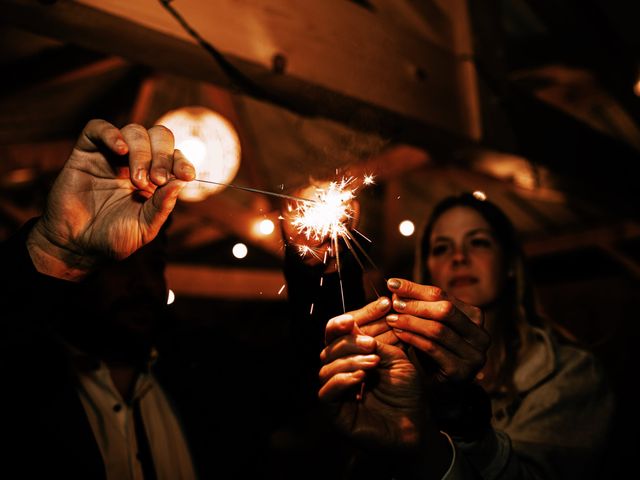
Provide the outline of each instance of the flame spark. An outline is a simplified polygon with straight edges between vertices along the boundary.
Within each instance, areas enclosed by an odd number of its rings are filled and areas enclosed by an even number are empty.
[[[348,232],[346,222],[353,217],[353,209],[351,202],[355,197],[355,189],[346,188],[353,182],[353,176],[337,182],[332,182],[325,188],[316,187],[316,194],[317,202],[313,203],[307,202],[300,202],[295,209],[292,225],[308,239],[320,241],[328,237],[335,241],[339,236],[343,238]]]

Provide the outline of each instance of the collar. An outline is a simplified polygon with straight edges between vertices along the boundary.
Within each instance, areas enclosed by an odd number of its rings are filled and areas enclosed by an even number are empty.
[[[540,328],[531,326],[528,333],[531,339],[531,343],[520,359],[514,373],[514,385],[518,393],[525,393],[535,387],[554,373],[557,368],[557,346],[551,335],[546,331]]]

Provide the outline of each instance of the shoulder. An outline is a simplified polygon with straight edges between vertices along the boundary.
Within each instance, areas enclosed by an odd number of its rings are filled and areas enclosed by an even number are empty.
[[[558,338],[553,332],[532,326],[530,332],[531,341],[526,351],[522,353],[514,373],[514,380],[517,390],[522,394],[546,384],[562,385],[567,384],[574,390],[582,387],[590,390],[595,389],[607,389],[607,382],[605,372],[600,362],[592,352],[576,344]]]
[[[609,429],[615,406],[615,401],[603,368],[597,358],[589,351],[578,346],[560,342],[553,334],[536,328],[537,342],[523,358],[515,373],[528,372],[521,379],[521,386],[525,384],[523,379],[528,379],[527,390],[520,390],[517,409],[507,429],[511,435],[520,441],[550,443],[569,447],[589,447],[600,444],[606,436]]]

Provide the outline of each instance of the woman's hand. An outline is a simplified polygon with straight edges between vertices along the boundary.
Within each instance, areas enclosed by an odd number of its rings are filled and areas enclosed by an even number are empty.
[[[140,125],[131,124],[120,130],[104,120],[91,120],[85,127],[49,194],[46,210],[29,235],[27,246],[37,269],[43,273],[72,280],[83,278],[103,256],[121,260],[154,239],[175,205],[178,194],[187,182],[195,178],[195,169],[179,151],[174,150],[174,135],[164,126],[155,126],[148,130]]]
[[[386,320],[399,340],[426,354],[437,366],[434,372],[427,372],[434,375],[437,381],[472,381],[485,364],[487,350],[490,344],[490,336],[483,327],[483,315],[480,309],[450,297],[438,287],[418,284],[404,279],[391,278],[387,283],[388,287],[393,293],[392,297],[394,313],[387,315]]]
[[[320,371],[321,386],[318,397],[331,408],[338,426],[352,437],[371,444],[394,447],[414,447],[420,442],[424,425],[428,418],[428,410],[418,372],[401,348],[376,341],[373,337],[362,334],[357,324],[367,324],[383,315],[389,308],[389,304],[378,300],[362,308],[334,318],[329,321],[326,328],[326,347],[321,353],[322,367]],[[365,395],[359,401],[356,396],[365,382]]]

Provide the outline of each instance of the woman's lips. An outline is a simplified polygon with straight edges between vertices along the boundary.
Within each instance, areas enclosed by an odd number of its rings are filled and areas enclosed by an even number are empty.
[[[472,285],[478,283],[478,279],[473,276],[464,275],[466,276],[457,276],[453,278],[449,281],[449,288],[460,287]]]

